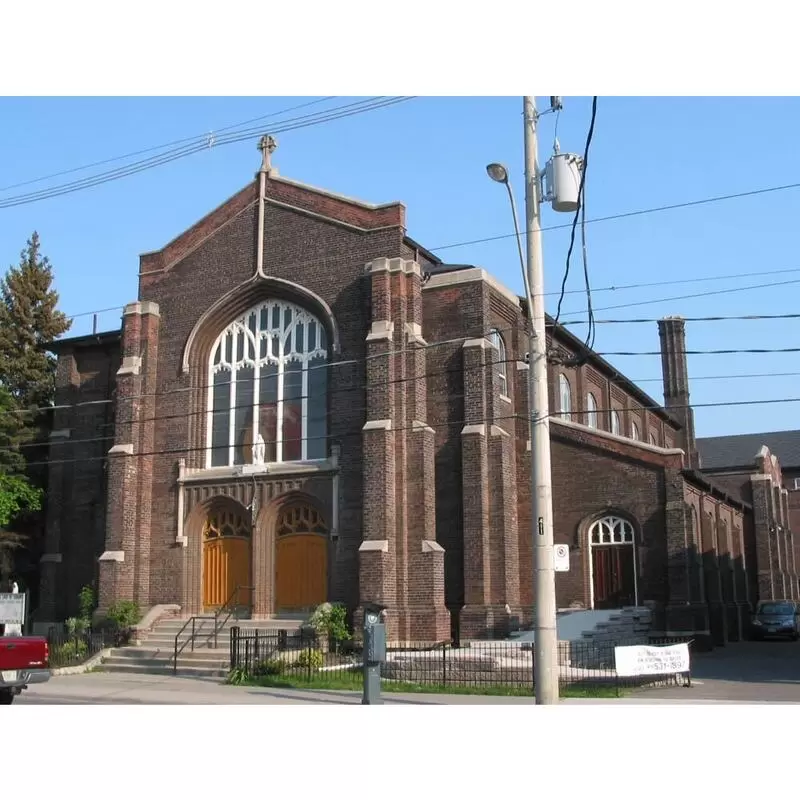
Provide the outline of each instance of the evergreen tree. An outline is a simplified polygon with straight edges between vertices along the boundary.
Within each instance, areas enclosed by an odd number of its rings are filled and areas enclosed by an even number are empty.
[[[35,551],[43,530],[42,497],[46,484],[47,430],[49,415],[44,409],[53,403],[56,360],[44,347],[69,330],[71,322],[57,307],[59,294],[52,288],[53,274],[49,260],[41,255],[39,235],[34,232],[21,254],[18,266],[10,268],[0,284],[0,578],[6,578],[13,567],[14,554],[21,549],[34,550],[25,561],[36,564]]]
[[[52,287],[53,273],[49,260],[41,255],[39,235],[34,231],[21,255],[19,265],[10,269],[0,284],[0,381],[20,409],[36,409],[47,405],[52,401],[54,393],[55,358],[42,347],[70,330],[71,322],[57,307],[59,295]]]

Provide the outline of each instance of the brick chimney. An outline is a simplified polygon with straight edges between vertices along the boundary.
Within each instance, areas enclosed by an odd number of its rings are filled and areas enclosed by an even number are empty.
[[[681,446],[685,453],[686,466],[695,469],[699,469],[699,458],[696,446],[693,410],[690,405],[689,384],[685,337],[685,320],[680,317],[667,317],[658,321],[660,340],[665,406],[682,427]]]

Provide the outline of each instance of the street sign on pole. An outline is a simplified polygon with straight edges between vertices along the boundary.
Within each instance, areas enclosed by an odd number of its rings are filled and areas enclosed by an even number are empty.
[[[566,545],[560,544],[554,546],[554,568],[556,572],[569,572],[569,547]]]

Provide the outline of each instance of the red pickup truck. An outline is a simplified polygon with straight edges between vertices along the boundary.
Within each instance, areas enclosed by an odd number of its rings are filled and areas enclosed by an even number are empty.
[[[50,678],[48,641],[45,637],[29,636],[0,636],[0,705],[11,705],[15,697],[31,684],[47,682]]]

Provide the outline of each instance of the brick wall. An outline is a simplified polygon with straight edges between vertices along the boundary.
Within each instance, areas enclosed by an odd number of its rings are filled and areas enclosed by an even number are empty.
[[[57,353],[56,392],[50,440],[49,488],[46,499],[46,532],[41,568],[40,603],[36,618],[40,623],[59,621],[78,612],[78,595],[83,585],[97,585],[97,559],[103,551],[105,538],[105,516],[106,454],[113,441],[115,375],[120,359],[118,334],[103,334],[95,337],[82,337],[53,348]]]
[[[203,366],[211,341],[239,308],[243,311],[277,290],[270,283],[246,289],[241,286],[255,274],[257,215],[254,195],[251,202],[225,221],[225,225],[181,256],[173,244],[169,258],[174,264],[164,273],[142,279],[140,298],[157,302],[162,316],[158,356],[158,396],[156,414],[163,418],[154,431],[155,451],[174,451],[153,459],[150,602],[180,602],[182,552],[175,548],[176,465],[183,443],[188,441],[187,466],[201,467],[205,437],[205,394],[201,387],[208,381]],[[266,203],[264,230],[264,270],[267,275],[295,283],[323,299],[331,309],[340,338],[338,352],[331,355],[331,362],[357,362],[330,368],[329,443],[340,447],[339,535],[332,574],[331,599],[343,601],[352,608],[358,603],[358,550],[362,537],[363,486],[361,429],[366,419],[366,337],[369,330],[371,296],[363,265],[372,258],[399,256],[403,231],[398,227],[379,227],[374,231],[358,230],[275,204],[287,202],[287,186],[268,180],[268,196],[276,201]],[[238,287],[240,293],[231,299],[228,313],[223,307],[197,341],[189,375],[180,371],[185,345],[200,315]],[[304,205],[315,214],[331,209],[312,200]],[[142,261],[143,273],[151,265]],[[363,222],[363,216],[347,222]],[[181,414],[189,406],[192,415]]]

